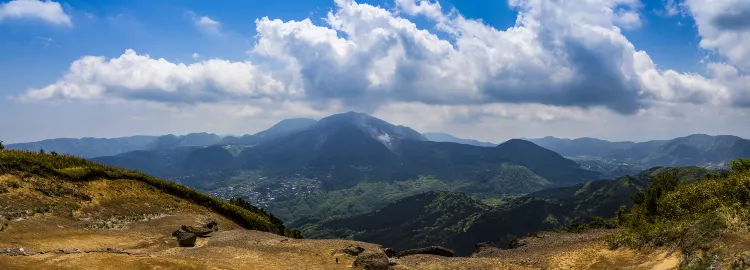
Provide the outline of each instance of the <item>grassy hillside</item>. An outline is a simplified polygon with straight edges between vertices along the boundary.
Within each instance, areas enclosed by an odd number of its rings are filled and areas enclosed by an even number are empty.
[[[750,249],[750,241],[746,236],[750,227],[750,159],[739,159],[731,163],[731,171],[723,175],[711,176],[699,181],[681,181],[680,174],[674,171],[663,173],[657,176],[648,188],[633,198],[635,205],[630,212],[618,214],[617,221],[626,231],[611,239],[612,247],[626,246],[640,248],[665,246],[681,252],[683,256],[682,267],[690,269],[707,269],[739,263],[735,257],[738,251]]]
[[[35,152],[14,150],[0,150],[0,175],[19,175],[23,177],[36,177],[54,180],[53,182],[45,182],[34,188],[48,195],[64,195],[83,196],[73,188],[64,186],[66,182],[84,182],[98,180],[106,180],[119,181],[132,180],[147,184],[150,187],[165,193],[209,209],[235,222],[246,229],[250,229],[271,232],[282,235],[298,235],[294,230],[286,229],[279,219],[261,209],[248,207],[244,208],[212,197],[175,183],[163,180],[135,171],[120,169],[72,156],[53,153],[44,154]],[[1,189],[13,188],[9,186],[0,188]]]

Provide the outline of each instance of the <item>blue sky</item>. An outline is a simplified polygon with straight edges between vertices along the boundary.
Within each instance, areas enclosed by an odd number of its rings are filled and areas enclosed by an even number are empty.
[[[143,134],[186,133],[200,131],[235,134],[256,132],[285,117],[319,117],[345,110],[365,111],[395,123],[412,126],[421,131],[445,131],[461,136],[494,141],[517,137],[553,136],[570,137],[588,136],[619,140],[661,139],[697,133],[749,135],[745,106],[750,98],[746,61],[750,59],[750,48],[742,48],[742,41],[750,41],[750,26],[725,27],[714,23],[750,6],[747,0],[735,0],[716,6],[705,0],[598,0],[576,8],[558,1],[382,1],[228,1],[156,1],[72,0],[66,1],[0,0],[0,123],[0,140],[16,142],[58,137],[110,137]],[[104,57],[101,63],[89,64],[86,72],[71,69],[71,65],[86,57]],[[122,57],[131,49],[132,63],[112,66],[110,60]],[[165,75],[141,83],[133,72]],[[420,29],[436,38],[424,40]],[[340,24],[328,22],[329,11]],[[292,24],[310,18],[311,25]],[[222,66],[210,65],[211,59],[222,62]],[[159,58],[170,65],[155,66]],[[370,11],[376,19],[362,16]]]

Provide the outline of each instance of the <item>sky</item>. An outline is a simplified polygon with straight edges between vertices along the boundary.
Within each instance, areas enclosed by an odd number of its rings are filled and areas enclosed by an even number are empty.
[[[98,0],[94,1],[0,0],[0,140],[10,143],[62,137],[110,137],[208,132],[220,134],[253,134],[283,119],[301,117],[318,119],[338,112],[359,111],[424,132],[446,132],[461,137],[497,142],[512,138],[553,136],[569,138],[585,137],[639,141],[673,138],[698,133],[750,136],[750,0],[532,0],[458,1],[404,0],[374,1],[332,0],[296,1]]]

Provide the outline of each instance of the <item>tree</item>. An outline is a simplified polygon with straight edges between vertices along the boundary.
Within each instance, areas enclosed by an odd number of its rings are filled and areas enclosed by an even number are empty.
[[[4,150],[5,148],[4,144],[2,143],[4,142],[0,140],[0,150]]]
[[[39,153],[41,154],[45,154],[45,150],[42,148],[40,148]]]

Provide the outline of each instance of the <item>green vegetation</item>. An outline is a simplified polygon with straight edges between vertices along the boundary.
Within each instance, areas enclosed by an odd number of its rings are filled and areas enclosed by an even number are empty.
[[[721,255],[721,250],[717,244],[728,231],[745,230],[750,226],[750,159],[740,159],[730,163],[731,171],[720,175],[712,175],[700,181],[680,181],[680,175],[674,171],[662,173],[653,177],[653,182],[642,192],[633,197],[635,205],[629,212],[618,211],[616,222],[626,230],[610,239],[611,247],[625,246],[637,248],[658,247],[664,246],[681,250],[683,257],[682,268],[689,269],[702,269],[706,266],[715,265]]]
[[[4,147],[3,141],[0,140],[0,150],[5,150],[5,145]]]
[[[277,201],[269,210],[285,220],[314,219],[328,220],[336,218],[352,216],[373,211],[389,203],[405,197],[434,190],[449,190],[449,186],[443,182],[431,177],[420,177],[416,180],[395,182],[366,182],[360,183],[350,188],[332,191],[317,190],[311,196],[294,198],[282,201]],[[306,236],[310,233],[305,231]]]
[[[57,179],[61,181],[88,181],[100,179],[114,180],[129,179],[145,183],[159,190],[212,210],[236,222],[244,228],[272,232],[277,234],[284,235],[289,233],[283,225],[273,223],[277,219],[264,211],[254,211],[254,209],[246,209],[231,203],[214,198],[173,182],[163,180],[135,171],[116,168],[69,155],[56,155],[37,153],[29,151],[9,150],[0,151],[0,174],[29,174],[51,179]],[[52,185],[47,187],[42,187],[40,191],[53,196],[64,194],[76,194],[72,191]]]
[[[252,205],[248,202],[240,198],[234,198],[229,200],[230,203],[252,212],[258,213],[262,213],[270,218],[272,224],[276,226],[280,231],[283,231],[285,236],[295,238],[299,238],[299,239],[303,238],[302,233],[295,229],[285,228],[282,221],[276,217],[267,212],[263,209]]]

